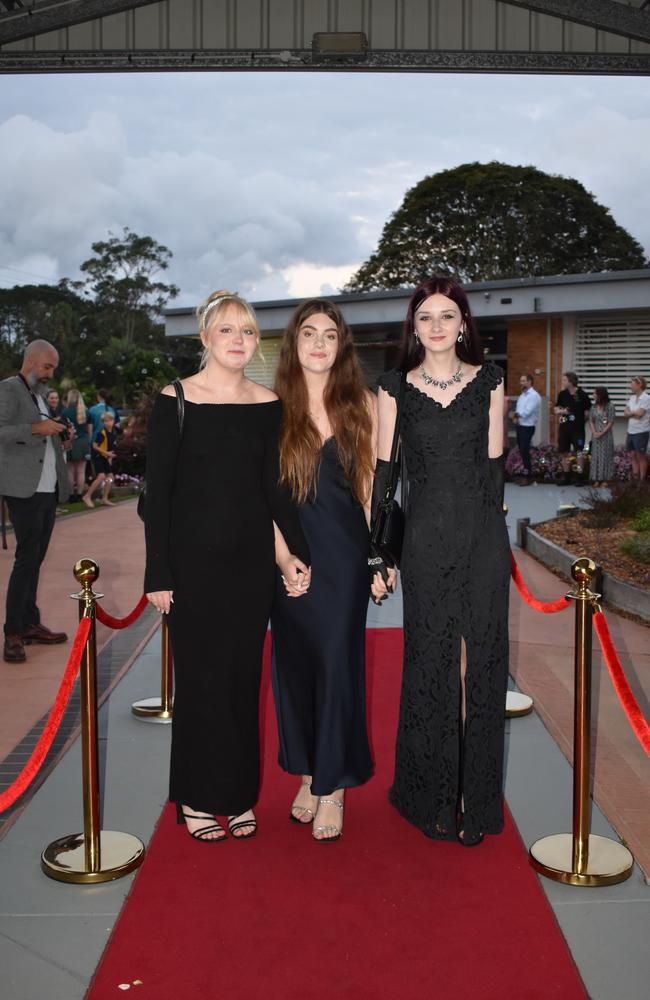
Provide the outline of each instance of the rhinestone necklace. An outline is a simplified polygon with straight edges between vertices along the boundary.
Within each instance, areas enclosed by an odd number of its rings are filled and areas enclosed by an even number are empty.
[[[432,385],[441,389],[441,390],[445,390],[453,384],[460,382],[462,378],[461,365],[459,364],[458,369],[447,380],[439,380],[434,378],[426,372],[423,365],[420,366],[420,376],[426,385]]]

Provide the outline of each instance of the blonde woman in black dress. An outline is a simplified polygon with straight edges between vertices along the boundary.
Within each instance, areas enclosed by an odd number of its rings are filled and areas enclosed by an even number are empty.
[[[245,377],[245,369],[259,345],[259,329],[251,306],[238,296],[223,290],[212,295],[198,311],[200,335],[205,349],[200,372],[182,382],[186,403],[182,437],[179,433],[174,387],[166,387],[156,401],[150,420],[147,457],[147,493],[145,523],[147,550],[145,592],[150,602],[162,613],[168,614],[176,681],[172,733],[170,800],[176,803],[179,823],[184,821],[191,836],[202,842],[218,843],[228,838],[220,818],[227,817],[229,831],[235,839],[248,839],[256,833],[255,806],[259,785],[258,703],[263,645],[274,592],[276,537],[281,571],[298,595],[309,588],[309,553],[295,508],[287,490],[279,486],[278,447],[282,406],[273,392]]]
[[[422,282],[410,299],[397,367],[407,375],[400,431],[409,484],[401,569],[404,600],[404,663],[394,779],[389,798],[401,815],[433,839],[457,839],[466,847],[480,843],[485,833],[499,833],[503,827],[502,782],[508,654],[509,545],[503,509],[503,447],[504,401],[503,370],[485,359],[464,290],[449,278],[432,278]],[[380,378],[378,463],[374,496],[383,496],[401,376],[395,370]],[[371,587],[376,598],[386,593],[386,584],[377,573]],[[395,582],[395,570],[388,570],[389,584]]]

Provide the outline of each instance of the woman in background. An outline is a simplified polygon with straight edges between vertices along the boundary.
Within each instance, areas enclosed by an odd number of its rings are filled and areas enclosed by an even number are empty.
[[[67,467],[70,483],[71,493],[70,502],[76,502],[80,501],[85,488],[86,464],[90,456],[90,442],[87,429],[87,410],[81,392],[76,388],[72,388],[67,392],[66,405],[61,414],[61,418],[69,422],[74,428],[75,432],[67,458]]]
[[[597,387],[594,391],[594,404],[589,411],[589,420],[591,432],[590,461],[590,478],[595,486],[606,486],[614,477],[614,455],[613,424],[615,417],[615,409],[605,387]]]
[[[308,595],[294,602],[295,588],[278,586],[272,614],[273,681],[280,740],[279,763],[284,770],[302,778],[290,812],[291,820],[306,825],[313,822],[312,836],[321,843],[338,841],[342,831],[345,789],[360,785],[370,778],[372,766],[366,727],[365,674],[365,629],[368,595],[369,504],[376,446],[376,400],[363,381],[350,330],[339,310],[329,300],[313,299],[300,304],[289,323],[282,343],[275,388],[283,404],[284,418],[280,447],[281,482],[290,488],[311,553],[313,578]]]
[[[626,446],[632,465],[632,478],[645,483],[648,470],[648,446],[650,439],[650,396],[647,392],[647,383],[644,377],[636,376],[630,379],[630,389],[632,393],[624,410],[624,416],[628,418]]]

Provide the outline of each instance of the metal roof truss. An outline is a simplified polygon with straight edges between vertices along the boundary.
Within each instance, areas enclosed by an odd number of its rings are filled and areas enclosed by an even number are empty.
[[[528,3],[517,0],[34,0],[0,0],[0,72],[207,70],[256,70],[435,71],[650,74],[650,3],[646,0],[537,0]]]

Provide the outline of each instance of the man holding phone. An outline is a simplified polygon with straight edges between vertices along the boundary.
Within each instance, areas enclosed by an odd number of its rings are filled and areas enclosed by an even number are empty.
[[[35,340],[26,346],[20,373],[0,382],[0,491],[7,504],[16,539],[15,561],[7,588],[4,651],[4,661],[21,664],[26,659],[24,646],[33,643],[51,644],[65,642],[68,636],[62,632],[53,632],[41,623],[36,600],[40,568],[47,551],[54,523],[57,502],[68,499],[69,487],[61,438],[68,429],[66,423],[52,418],[43,394],[58,364],[58,352],[46,340]]]

